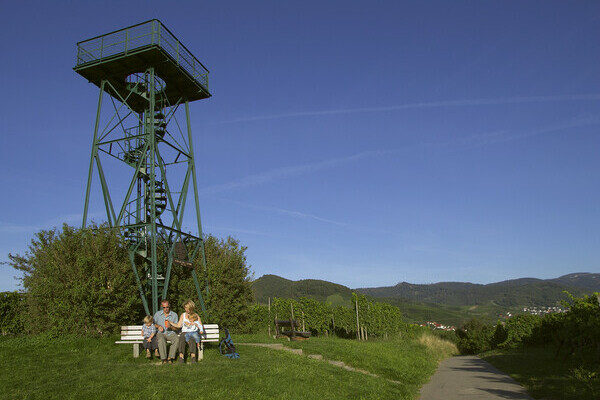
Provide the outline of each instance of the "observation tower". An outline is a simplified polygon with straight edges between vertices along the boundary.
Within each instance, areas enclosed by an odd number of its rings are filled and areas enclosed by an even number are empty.
[[[146,313],[152,315],[158,310],[159,300],[167,297],[172,268],[183,268],[189,270],[193,278],[203,312],[206,310],[194,262],[199,257],[208,294],[207,272],[201,223],[195,162],[190,121],[189,102],[211,97],[208,87],[208,70],[158,19],[149,21],[77,43],[77,62],[74,70],[100,89],[95,122],[84,209],[82,227],[86,229],[90,201],[102,198],[109,226],[121,231],[127,242],[130,262]],[[183,219],[191,182],[194,207],[187,207],[194,212],[197,225],[197,236],[184,232]]]

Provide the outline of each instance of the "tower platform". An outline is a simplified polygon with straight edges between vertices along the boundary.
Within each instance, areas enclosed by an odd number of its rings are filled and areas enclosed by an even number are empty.
[[[111,96],[124,98],[129,96],[127,103],[135,110],[141,112],[147,107],[149,101],[140,94],[133,93],[127,86],[126,78],[133,73],[143,73],[148,67],[154,67],[157,76],[164,81],[165,87],[161,97],[171,105],[181,100],[193,101],[211,97],[208,87],[208,70],[159,20],[155,19],[77,43],[78,50],[75,71],[100,88],[102,80],[108,80],[118,94],[109,89],[105,89]]]

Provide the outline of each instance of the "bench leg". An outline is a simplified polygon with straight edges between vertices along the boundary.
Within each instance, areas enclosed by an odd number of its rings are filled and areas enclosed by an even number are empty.
[[[133,356],[134,358],[138,358],[139,356],[139,345],[140,344],[137,343],[133,344]]]
[[[198,351],[197,360],[199,361],[203,360],[203,347],[204,347],[202,342],[200,342],[200,347]]]

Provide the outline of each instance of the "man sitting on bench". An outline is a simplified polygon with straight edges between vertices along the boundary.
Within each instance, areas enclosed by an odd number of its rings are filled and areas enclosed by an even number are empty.
[[[157,336],[159,352],[162,363],[164,364],[168,362],[171,363],[176,358],[179,344],[179,334],[172,330],[172,324],[177,324],[179,318],[177,314],[170,310],[170,304],[168,300],[163,300],[161,303],[162,310],[157,312],[154,316],[155,325],[158,330]],[[168,355],[168,360],[167,357],[167,341],[171,344]]]

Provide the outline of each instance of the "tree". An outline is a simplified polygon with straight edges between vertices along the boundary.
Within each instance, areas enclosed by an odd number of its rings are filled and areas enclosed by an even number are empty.
[[[494,328],[477,319],[472,319],[465,324],[462,328],[456,331],[456,333],[459,339],[457,345],[462,354],[476,354],[485,351],[490,350],[494,333]]]
[[[9,255],[9,264],[16,269],[24,272],[23,283],[26,292],[23,323],[26,331],[33,332],[50,331],[56,333],[99,334],[106,332],[116,332],[123,324],[139,324],[144,314],[141,301],[128,256],[127,245],[116,231],[106,226],[93,226],[84,230],[71,227],[65,224],[61,229],[43,230],[36,234],[25,255]],[[249,304],[253,302],[250,270],[246,263],[246,247],[240,246],[239,241],[230,237],[225,240],[209,235],[205,237],[205,249],[208,268],[209,294],[202,293],[207,302],[209,320],[204,322],[221,324],[233,329],[245,329],[250,315]],[[173,268],[168,295],[174,311],[179,312],[184,301],[191,298],[197,302],[197,292],[190,270],[186,268]],[[198,256],[194,264],[202,286],[206,273]]]
[[[76,229],[65,224],[60,232],[57,228],[39,231],[32,240],[28,250],[24,256],[9,254],[10,265],[24,273],[23,285],[27,293],[26,299],[24,325],[26,331],[31,332],[49,331],[55,333],[98,334],[109,331],[116,331],[121,324],[140,321],[142,308],[125,248],[121,238],[112,230],[105,226],[95,226],[88,230]]]
[[[250,317],[250,305],[255,300],[251,285],[252,274],[248,265],[245,253],[247,247],[241,246],[238,240],[231,237],[220,239],[208,234],[204,239],[206,259],[208,270],[208,278],[209,294],[202,286],[202,294],[208,309],[208,320],[202,322],[211,323],[217,323],[231,329],[247,331]],[[180,269],[173,271],[172,279],[169,286],[169,297],[175,309],[188,299],[193,299],[197,304],[197,291],[190,273],[186,270]],[[201,255],[199,253],[193,263],[201,283],[206,276],[206,271],[202,268]]]
[[[504,348],[509,348],[528,343],[534,341],[532,337],[538,326],[541,326],[542,318],[535,315],[524,314],[511,317],[504,325],[505,338],[502,342],[497,342],[497,347]]]

